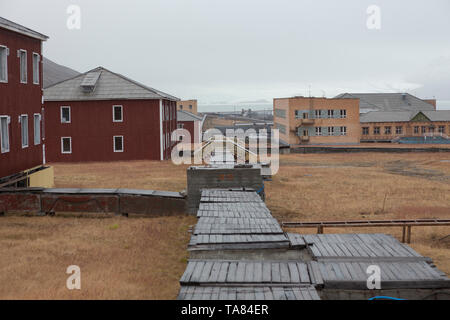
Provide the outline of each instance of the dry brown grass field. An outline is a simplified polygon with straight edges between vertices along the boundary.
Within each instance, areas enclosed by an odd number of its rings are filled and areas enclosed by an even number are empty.
[[[410,153],[396,154],[374,153],[357,153],[355,154],[321,154],[287,155],[281,156],[279,173],[266,186],[266,201],[273,214],[280,221],[297,221],[399,219],[428,218],[450,218],[450,153]],[[450,275],[450,227],[413,227],[411,246],[421,254],[432,258],[437,266],[443,271]],[[326,228],[325,233],[350,233],[359,232],[391,234],[401,240],[401,228]],[[289,229],[302,233],[316,232],[316,229]]]
[[[197,221],[194,217],[129,218],[109,217],[96,218],[78,217],[35,217],[7,216],[0,219],[0,299],[175,299],[179,288],[178,281],[185,269],[187,256],[186,246],[189,240],[188,227]],[[377,153],[333,154],[282,155],[280,169],[271,182],[266,182],[267,205],[280,221],[295,221],[414,218],[419,217],[450,218],[450,153],[387,154]],[[136,188],[180,191],[186,188],[186,166],[176,166],[169,162],[133,161],[131,162],[71,164],[54,164],[56,187],[115,188]],[[412,231],[412,247],[422,254],[431,257],[442,271],[450,275],[450,227],[414,227]],[[81,290],[68,291],[65,286],[67,276],[66,267],[73,264],[81,266]],[[401,228],[367,229],[325,229],[325,233],[376,232],[388,233],[400,238]],[[316,232],[312,229],[298,229],[303,233]]]

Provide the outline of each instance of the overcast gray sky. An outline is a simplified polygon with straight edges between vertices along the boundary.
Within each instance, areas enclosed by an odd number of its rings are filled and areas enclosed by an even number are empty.
[[[50,36],[44,47],[44,54],[54,61],[83,72],[100,65],[181,98],[197,98],[203,103],[250,101],[293,95],[308,95],[309,85],[313,95],[330,97],[342,92],[392,92],[407,91],[425,98],[434,96],[439,100],[450,100],[450,0],[421,1],[405,0],[328,0],[126,0],[0,0],[0,15]],[[69,30],[66,25],[69,15],[65,12],[72,3],[81,8],[81,29]],[[366,11],[369,5],[377,5],[381,10],[381,29],[369,30],[366,25],[369,15]]]

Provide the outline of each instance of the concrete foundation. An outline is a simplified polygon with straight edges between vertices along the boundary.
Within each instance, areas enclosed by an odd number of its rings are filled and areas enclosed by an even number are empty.
[[[187,184],[188,212],[191,214],[196,214],[199,206],[202,189],[225,188],[251,188],[256,191],[260,191],[259,194],[264,194],[263,179],[261,173],[261,169],[252,166],[248,167],[241,167],[237,168],[233,165],[218,165],[214,166],[190,167],[187,171]]]

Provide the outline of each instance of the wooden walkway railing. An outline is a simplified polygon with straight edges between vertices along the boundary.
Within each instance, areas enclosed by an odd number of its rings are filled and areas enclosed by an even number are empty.
[[[410,220],[363,220],[341,221],[329,221],[307,222],[282,222],[280,226],[287,228],[317,228],[317,233],[322,234],[325,227],[343,228],[350,227],[402,227],[402,243],[411,243],[411,230],[413,226],[450,226],[450,219],[412,219]]]

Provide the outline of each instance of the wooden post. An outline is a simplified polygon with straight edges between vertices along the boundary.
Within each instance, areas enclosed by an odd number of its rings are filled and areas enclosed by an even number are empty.
[[[407,232],[407,243],[410,244],[411,242],[411,228],[413,227],[409,226],[408,225]]]
[[[323,234],[323,226],[319,226],[317,232],[319,234]]]
[[[406,226],[403,226],[402,229],[402,243],[406,243]]]

